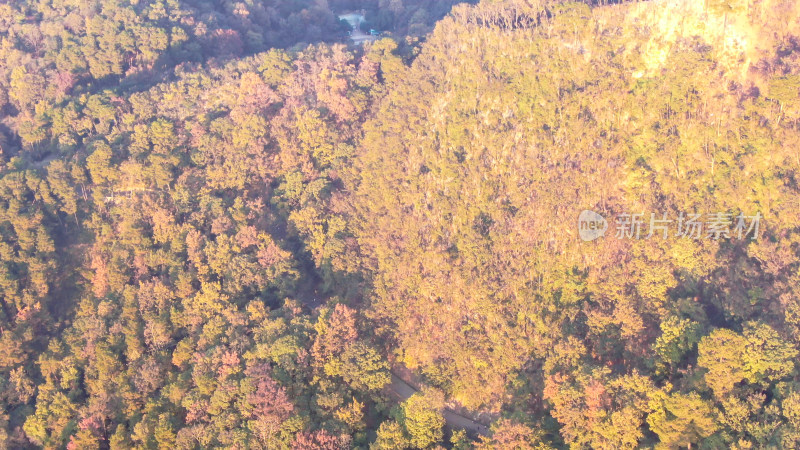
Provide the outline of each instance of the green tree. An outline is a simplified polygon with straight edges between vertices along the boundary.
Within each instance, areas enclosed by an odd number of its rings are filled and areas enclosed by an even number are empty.
[[[370,450],[400,450],[408,448],[409,444],[408,438],[406,436],[403,427],[397,422],[393,420],[388,420],[381,423],[377,431],[377,437],[374,443],[370,445]]]
[[[655,396],[651,403],[652,411],[647,419],[650,429],[658,435],[660,441],[659,446],[665,448],[691,447],[695,444],[712,435],[719,428],[712,405],[707,401],[703,399],[696,393],[684,394],[679,393],[663,394]]]
[[[444,437],[443,429],[445,422],[442,412],[444,407],[444,398],[441,392],[433,389],[427,389],[413,395],[403,403],[399,420],[409,437],[409,442],[412,447],[421,449],[428,448],[440,442]]]
[[[718,399],[724,398],[734,387],[738,383],[745,378],[744,364],[743,357],[747,341],[744,337],[728,329],[716,329],[707,336],[703,337],[698,346],[698,365],[707,370],[704,378],[706,383],[712,390]]]
[[[358,391],[378,391],[390,383],[391,379],[388,362],[373,348],[361,342],[356,342],[347,347],[341,356],[340,376],[354,389]],[[337,375],[334,373],[327,373],[330,375]],[[328,366],[326,366],[326,374],[328,371]]]
[[[782,379],[794,373],[795,363],[798,353],[791,343],[785,342],[771,326],[758,322],[745,324],[743,336],[747,340],[742,357],[743,371],[745,376],[749,382],[768,385],[772,382]]]
[[[699,324],[688,319],[680,319],[674,316],[670,316],[660,324],[662,334],[657,339],[654,346],[655,351],[661,358],[665,362],[672,365],[679,363],[686,353],[692,350],[695,345],[699,342],[700,338],[699,334],[700,330]]]

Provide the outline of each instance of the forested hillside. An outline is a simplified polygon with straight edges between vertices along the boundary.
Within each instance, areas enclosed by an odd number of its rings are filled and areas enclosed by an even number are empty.
[[[0,448],[526,449],[567,448],[800,448],[800,184],[800,4],[793,0],[665,0],[629,3],[546,0],[490,0],[453,6],[456,1],[368,0],[215,2],[198,0],[85,2],[29,0],[0,3],[0,412]],[[368,23],[391,37],[349,46],[338,13],[363,10]],[[583,239],[578,216],[587,209],[607,219],[605,237]],[[687,228],[701,217],[707,228]]]

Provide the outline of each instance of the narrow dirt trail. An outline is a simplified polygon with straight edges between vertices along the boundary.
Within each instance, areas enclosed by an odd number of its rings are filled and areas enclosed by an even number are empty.
[[[463,429],[471,433],[484,436],[489,434],[489,427],[461,415],[449,409],[444,409],[443,414],[444,418],[448,427],[452,429]],[[398,398],[400,402],[404,401],[417,392],[417,390],[394,373],[392,371],[392,381],[389,388],[393,395]]]

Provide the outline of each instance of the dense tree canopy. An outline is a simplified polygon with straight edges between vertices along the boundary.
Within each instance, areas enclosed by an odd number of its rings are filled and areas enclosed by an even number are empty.
[[[800,6],[791,0],[616,2],[537,0],[489,0],[454,6],[455,1],[378,0],[55,2],[29,0],[0,4],[0,416],[0,448],[213,448],[319,449],[492,448],[795,448],[800,445],[800,227],[797,222],[800,119]],[[363,45],[349,45],[337,14],[362,9],[369,24],[391,35]],[[606,235],[591,242],[579,237],[578,216],[588,209],[608,219]],[[707,228],[689,228],[698,213]]]

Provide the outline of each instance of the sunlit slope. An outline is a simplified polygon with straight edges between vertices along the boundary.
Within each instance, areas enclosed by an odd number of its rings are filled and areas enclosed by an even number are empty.
[[[794,245],[797,241],[798,99],[798,6],[794,1],[734,2],[672,0],[591,9],[579,3],[545,7],[527,2],[485,2],[476,7],[463,7],[439,24],[412,68],[398,79],[376,117],[367,125],[353,214],[360,223],[360,243],[369,255],[375,282],[370,311],[380,330],[395,340],[399,358],[468,407],[497,410],[503,405],[544,397],[570,437],[569,426],[590,429],[624,413],[610,407],[591,420],[574,418],[567,410],[588,409],[581,395],[567,402],[565,391],[582,391],[589,378],[608,383],[637,375],[651,369],[657,356],[653,347],[661,323],[675,315],[719,313],[709,320],[746,320],[757,315],[797,338],[799,322],[784,315],[799,302],[790,292],[798,277]],[[673,235],[634,240],[616,239],[615,216],[624,213],[655,213],[676,219],[681,212],[763,215],[761,240],[680,239]],[[584,244],[578,237],[577,215],[584,209],[595,209],[610,220],[605,238]],[[634,429],[645,420],[643,412],[624,410]],[[647,392],[618,389],[613,395],[627,395],[646,401]]]

